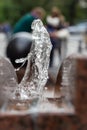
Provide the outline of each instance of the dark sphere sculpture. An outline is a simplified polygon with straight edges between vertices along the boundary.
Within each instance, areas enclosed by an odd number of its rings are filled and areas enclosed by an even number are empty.
[[[17,36],[14,36],[10,39],[6,50],[6,54],[8,58],[9,58],[12,63],[14,67],[18,67],[22,64],[19,63],[16,63],[15,61],[16,59],[25,58],[28,54],[30,51],[31,46],[32,42],[32,38],[29,36],[30,37],[21,36],[15,35]]]

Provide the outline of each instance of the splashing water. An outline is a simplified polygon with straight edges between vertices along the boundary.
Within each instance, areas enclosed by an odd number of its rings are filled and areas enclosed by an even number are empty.
[[[26,69],[25,74],[20,84],[19,85],[19,86],[16,91],[17,93],[19,90],[20,95],[20,99],[27,98],[27,99],[31,97],[31,98],[38,95],[39,96],[41,96],[43,92],[43,89],[47,81],[48,77],[48,70],[49,64],[50,54],[52,47],[50,40],[50,39],[49,35],[47,31],[43,25],[43,23],[38,19],[39,20],[34,20],[34,22],[33,22],[31,27],[32,27],[33,32],[32,33],[32,38],[33,40],[30,52],[27,57],[28,63]],[[21,60],[20,58],[19,62],[23,61],[23,59]]]

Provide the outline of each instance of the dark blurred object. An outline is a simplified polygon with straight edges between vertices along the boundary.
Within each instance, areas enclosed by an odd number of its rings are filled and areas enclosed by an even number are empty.
[[[14,34],[10,40],[7,47],[6,52],[7,56],[11,61],[14,67],[18,67],[22,64],[18,63],[15,63],[15,61],[16,59],[25,58],[28,54],[30,51],[31,46],[32,42],[31,34],[27,33],[16,33],[18,34]]]
[[[3,32],[3,27],[1,23],[0,26],[0,32]]]
[[[7,34],[10,33],[11,33],[11,25],[8,23],[4,23],[3,26],[3,32]]]
[[[68,27],[69,32],[72,34],[81,34],[86,33],[87,29],[87,21],[86,21],[79,23],[73,26]]]
[[[81,53],[82,51],[82,40],[79,40],[78,52]]]
[[[0,32],[2,32],[6,34],[11,33],[11,25],[10,24],[6,22],[7,23],[2,23],[0,26]]]

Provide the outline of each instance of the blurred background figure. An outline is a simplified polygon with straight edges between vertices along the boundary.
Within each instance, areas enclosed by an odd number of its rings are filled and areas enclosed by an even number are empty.
[[[45,15],[45,10],[44,9],[40,7],[35,7],[37,8],[34,8],[31,12],[24,15],[16,24],[13,29],[13,33],[24,32],[31,32],[32,30],[31,29],[31,25],[33,21],[34,20],[38,18],[41,19],[43,19]]]
[[[45,15],[45,11],[44,9],[40,7],[35,7],[37,8],[34,8],[31,12],[26,14],[20,19],[19,20],[16,24],[13,29],[11,38],[8,44],[6,52],[7,56],[11,61],[14,66],[14,67],[18,67],[21,65],[16,63],[15,62],[16,58],[17,59],[26,57],[30,50],[32,42],[31,29],[31,25],[33,21],[34,20],[40,18],[38,19],[43,19]]]
[[[5,22],[2,24],[3,28],[3,33],[6,35],[7,41],[10,39],[12,31],[12,28],[9,22],[5,21],[7,22]]]
[[[4,24],[3,22],[3,32],[7,35],[9,35],[9,32],[10,34],[12,29],[10,23],[9,22],[5,22]]]
[[[51,40],[53,47],[50,58],[50,67],[54,66],[53,65],[53,62],[54,52],[56,48],[59,54],[59,59],[61,59],[61,39],[58,35],[58,31],[66,27],[65,20],[65,18],[62,14],[60,10],[61,9],[56,8],[58,7],[53,7],[51,10],[51,14],[47,16],[46,20],[47,24],[45,25],[47,25],[47,29],[50,35]]]
[[[49,32],[51,32],[58,29],[59,27],[60,21],[60,17],[61,13],[59,9],[57,7],[53,7],[51,10],[50,14],[51,12],[51,14],[48,15],[46,19],[47,24],[47,28]]]

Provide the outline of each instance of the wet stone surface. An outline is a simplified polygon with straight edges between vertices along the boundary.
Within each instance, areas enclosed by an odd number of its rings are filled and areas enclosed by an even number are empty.
[[[14,68],[10,62],[10,61],[7,60],[9,59],[3,58],[1,56],[0,61],[0,106],[4,105],[4,103],[8,102],[8,100],[13,98],[15,89],[16,89],[17,85],[17,78],[16,74],[14,70]]]

